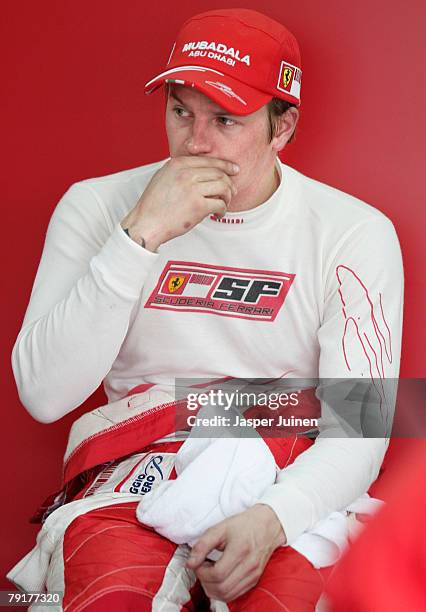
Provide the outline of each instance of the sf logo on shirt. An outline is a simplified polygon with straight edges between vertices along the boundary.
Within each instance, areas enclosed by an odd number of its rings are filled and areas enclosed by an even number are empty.
[[[283,284],[282,281],[262,280],[257,280],[240,278],[236,278],[229,276],[224,276],[220,281],[216,289],[212,294],[212,298],[223,299],[251,304],[256,304],[261,296],[278,296]]]
[[[279,271],[245,269],[181,261],[168,261],[160,274],[158,281],[145,304],[145,308],[151,308],[187,312],[194,312],[271,322],[275,320],[296,275]]]

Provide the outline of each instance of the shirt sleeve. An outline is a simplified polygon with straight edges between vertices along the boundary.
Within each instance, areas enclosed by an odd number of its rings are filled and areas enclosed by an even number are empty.
[[[372,219],[361,223],[341,238],[324,266],[324,310],[318,338],[320,348],[319,373],[321,390],[317,389],[321,404],[320,432],[315,444],[279,473],[275,484],[270,487],[258,502],[270,505],[279,518],[290,544],[302,533],[332,512],[342,510],[366,491],[377,477],[387,446],[396,395],[396,381],[399,372],[402,325],[403,291],[403,269],[400,247],[393,225],[385,216],[379,214]],[[372,388],[375,399],[367,408],[382,412],[373,415],[381,426],[376,437],[357,437],[350,425],[351,414],[339,415],[340,407],[344,414],[346,394],[335,394],[331,403],[329,389],[338,389],[343,379],[346,391],[362,382]]]
[[[48,227],[44,248],[22,327],[12,351],[12,365],[21,401],[35,419],[47,423],[57,420],[83,403],[100,384],[109,371],[119,351],[127,331],[132,310],[138,299],[146,277],[158,255],[142,248],[126,235],[119,224],[112,221],[94,191],[83,183],[75,183],[62,197],[53,214]]]

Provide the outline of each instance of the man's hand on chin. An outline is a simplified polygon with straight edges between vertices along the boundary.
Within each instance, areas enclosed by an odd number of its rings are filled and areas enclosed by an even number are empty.
[[[269,506],[262,504],[256,504],[251,508],[239,514],[224,520],[206,531],[195,544],[187,563],[188,568],[194,570],[206,593],[210,598],[228,602],[233,600],[242,595],[257,584],[270,557],[277,547],[286,543],[286,536],[276,514]],[[214,548],[224,552],[221,557],[215,564],[205,558]]]

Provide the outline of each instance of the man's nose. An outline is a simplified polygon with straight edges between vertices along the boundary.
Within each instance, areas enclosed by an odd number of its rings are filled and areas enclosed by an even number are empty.
[[[192,124],[190,133],[185,143],[186,148],[189,155],[198,155],[207,154],[212,151],[212,144],[208,129],[205,122],[194,120]]]

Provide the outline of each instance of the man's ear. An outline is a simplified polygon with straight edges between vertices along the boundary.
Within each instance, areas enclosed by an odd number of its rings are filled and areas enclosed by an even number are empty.
[[[275,135],[272,140],[271,143],[272,148],[277,152],[281,151],[285,146],[295,130],[299,119],[299,110],[295,107],[291,107],[280,116],[281,117],[276,118],[276,122],[277,127]]]

